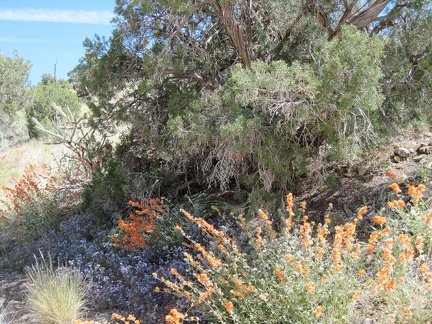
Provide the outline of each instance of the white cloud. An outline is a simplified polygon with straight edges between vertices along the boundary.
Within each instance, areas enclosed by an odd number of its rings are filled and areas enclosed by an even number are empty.
[[[51,22],[73,23],[84,24],[104,24],[108,25],[113,17],[113,13],[107,10],[103,11],[73,10],[45,9],[5,9],[0,8],[0,20],[19,21]]]

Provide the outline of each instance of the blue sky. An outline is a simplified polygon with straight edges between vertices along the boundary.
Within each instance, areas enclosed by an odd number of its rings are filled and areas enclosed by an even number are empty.
[[[110,38],[113,27],[110,22],[113,17],[113,12],[115,5],[115,0],[76,0],[70,1],[48,0],[0,0],[0,53],[11,57],[15,49],[19,56],[33,64],[30,75],[31,85],[36,85],[41,79],[42,74],[47,73],[53,75],[55,64],[57,79],[67,79],[67,73],[73,69],[79,62],[85,51],[83,43],[86,37],[92,38],[96,34]]]

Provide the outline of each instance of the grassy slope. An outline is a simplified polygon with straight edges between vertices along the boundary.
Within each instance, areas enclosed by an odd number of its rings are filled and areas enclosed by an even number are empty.
[[[8,146],[0,148],[0,201],[3,197],[3,186],[12,186],[15,180],[22,176],[26,165],[33,164],[37,166],[44,164],[56,169],[60,160],[66,150],[62,145],[49,145],[33,140],[12,146]]]

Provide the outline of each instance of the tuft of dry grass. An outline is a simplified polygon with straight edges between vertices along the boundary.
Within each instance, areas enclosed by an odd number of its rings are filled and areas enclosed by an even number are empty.
[[[13,317],[8,311],[8,307],[3,305],[4,301],[0,299],[0,324],[8,324],[12,323],[13,319]]]
[[[67,268],[60,268],[55,271],[51,258],[47,260],[42,256],[41,261],[35,263],[27,272],[27,279],[28,283],[27,290],[27,295],[29,306],[29,310],[32,315],[43,323],[48,323],[69,324],[83,317],[86,310],[86,290],[79,272],[75,272]]]

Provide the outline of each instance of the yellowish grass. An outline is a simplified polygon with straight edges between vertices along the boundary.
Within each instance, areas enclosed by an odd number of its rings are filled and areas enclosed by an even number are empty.
[[[4,196],[2,186],[12,186],[15,180],[21,177],[24,173],[25,167],[30,164],[38,166],[45,164],[54,169],[58,167],[58,163],[60,160],[69,151],[62,145],[48,145],[38,141],[33,140],[11,147],[5,147],[0,150],[0,201]]]
[[[32,315],[43,323],[48,323],[69,324],[82,317],[85,311],[85,297],[86,291],[78,272],[74,272],[70,269],[64,268],[56,271],[53,266],[51,259],[46,260],[42,257],[42,261],[38,262],[27,272],[28,288],[27,294],[30,307],[29,308]]]

